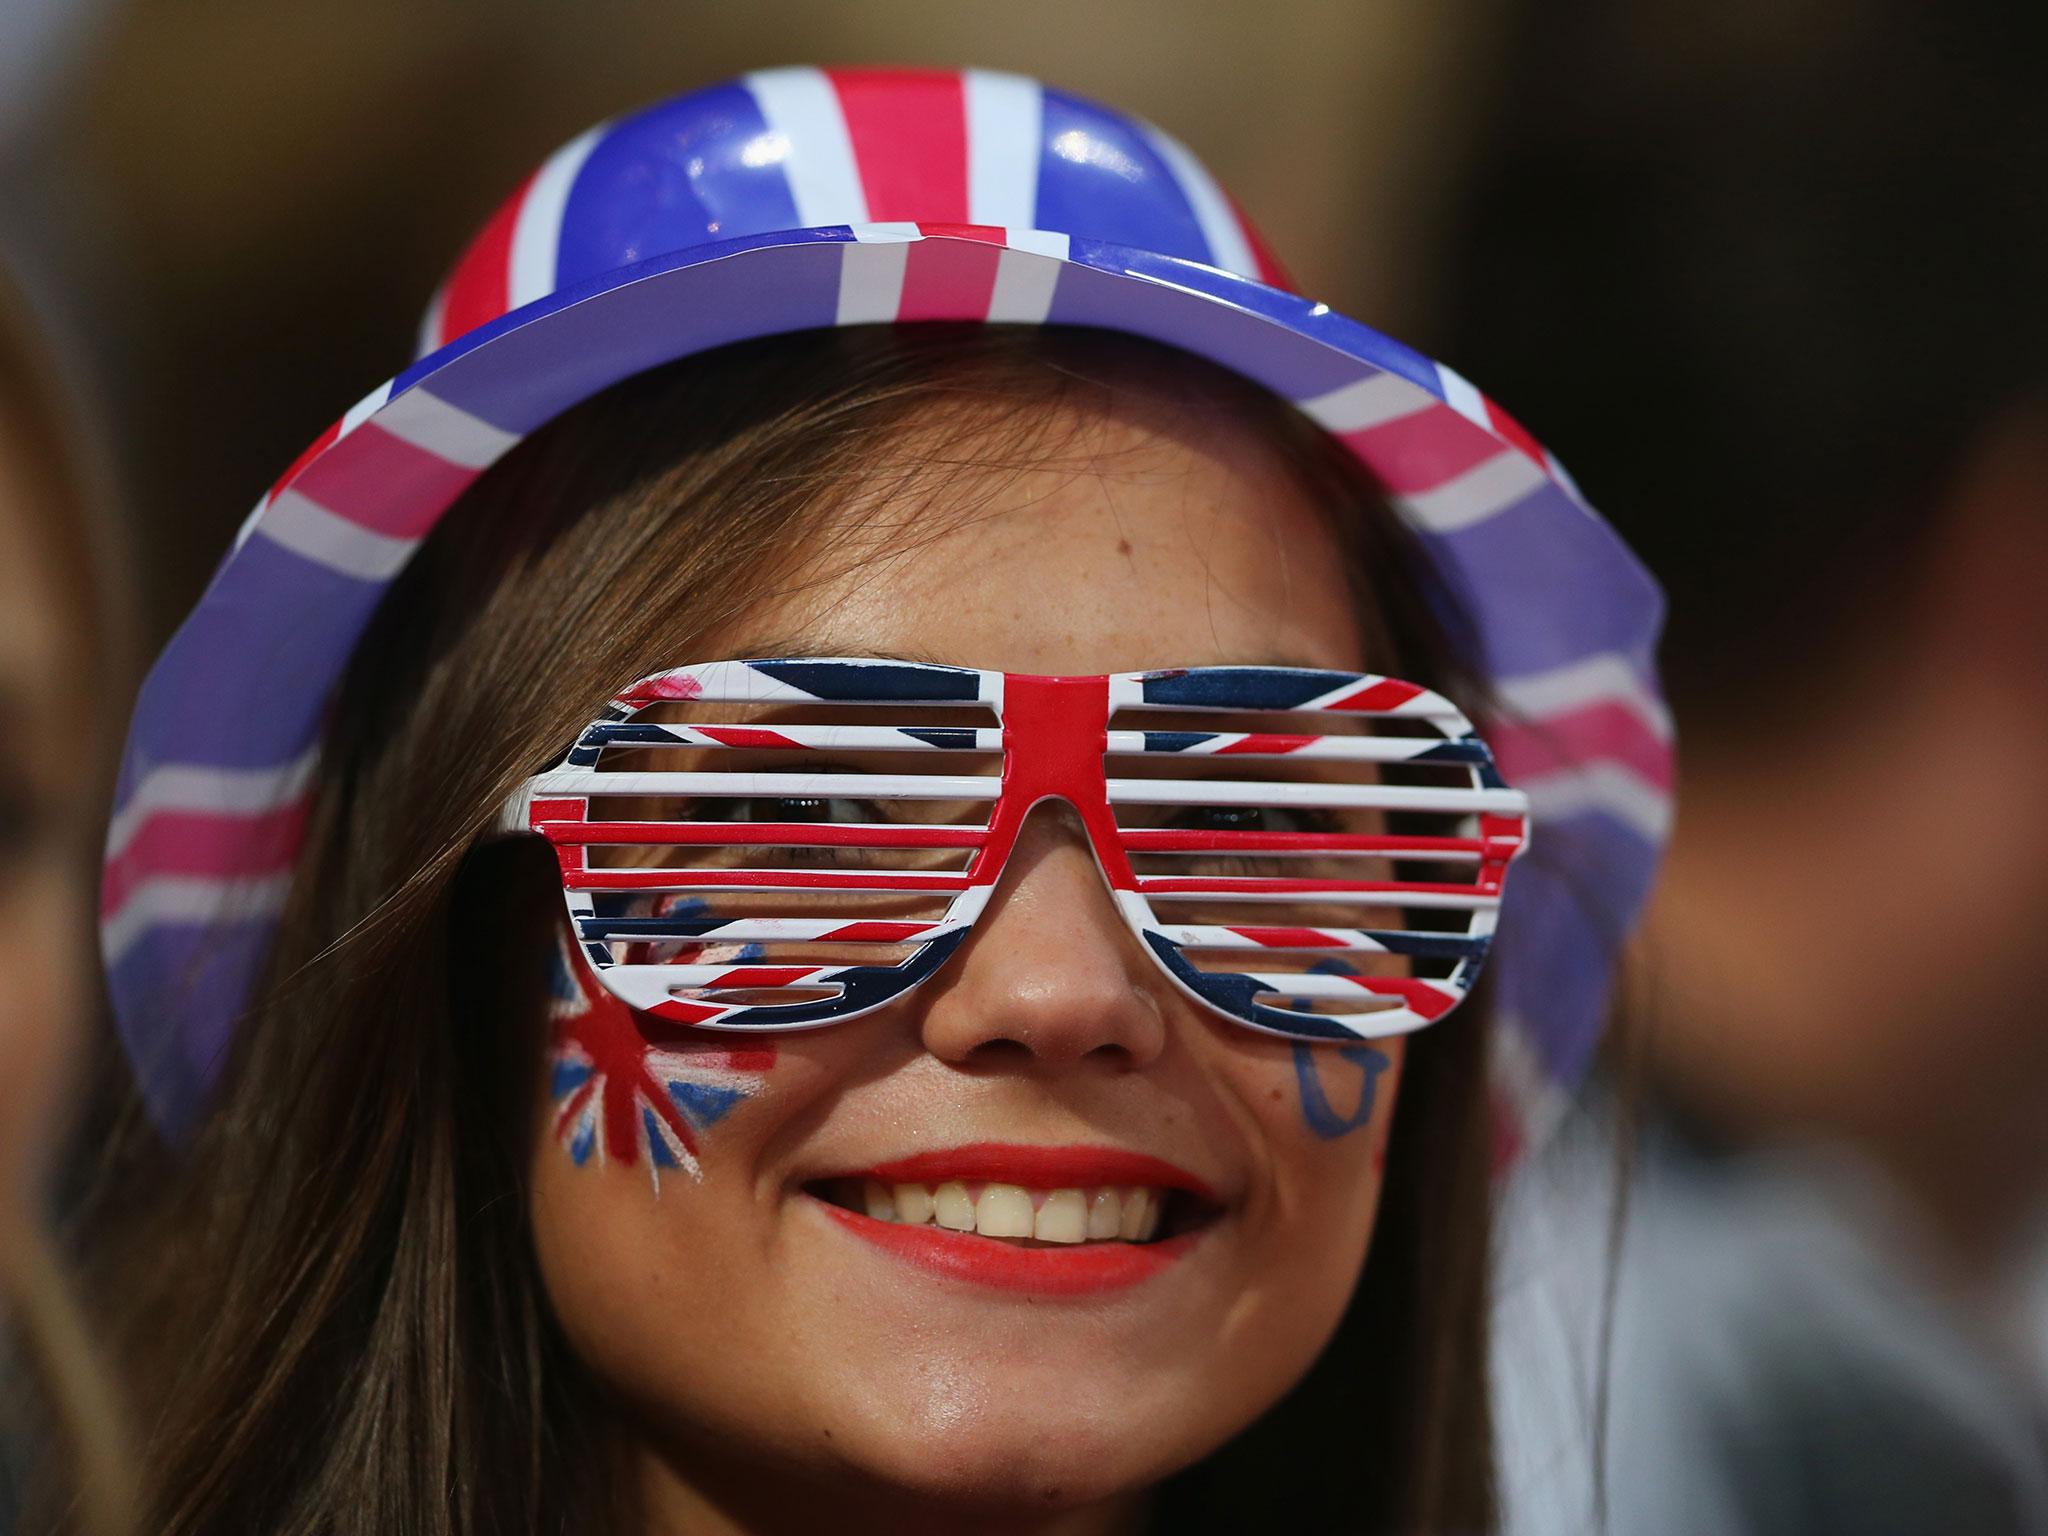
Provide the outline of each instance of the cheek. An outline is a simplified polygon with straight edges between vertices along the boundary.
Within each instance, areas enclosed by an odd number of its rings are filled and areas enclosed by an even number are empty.
[[[762,1143],[787,1111],[779,1090],[790,1075],[775,1045],[736,1037],[681,1036],[614,1000],[574,954],[558,946],[551,979],[546,1064],[531,1134],[530,1210],[537,1263],[550,1304],[577,1354],[608,1384],[655,1415],[716,1421],[719,1406],[746,1402],[747,1387],[729,1368],[752,1352],[730,1346],[748,1319],[730,1304],[768,1269],[755,1175]]]
[[[1286,1365],[1287,1381],[1306,1369],[1334,1332],[1355,1290],[1372,1238],[1405,1046],[1397,1040],[1336,1045],[1263,1042],[1231,1070],[1232,1089],[1253,1123],[1246,1129],[1263,1151],[1264,1174],[1245,1214],[1257,1269],[1247,1279],[1234,1318],[1249,1352]]]
[[[1331,1327],[1348,1297],[1369,1245],[1376,1215],[1403,1054],[1403,1041],[1335,1044],[1282,1043],[1262,1055],[1258,1079],[1263,1090],[1249,1097],[1268,1158],[1271,1240],[1287,1257],[1286,1269],[1323,1300]]]
[[[763,1088],[778,1061],[775,1043],[666,1029],[660,1021],[632,1011],[606,990],[562,932],[557,935],[549,965],[543,1141],[554,1143],[573,1167],[608,1166],[643,1170],[647,1187],[658,1196],[665,1180],[701,1180],[710,1146],[730,1115]]]

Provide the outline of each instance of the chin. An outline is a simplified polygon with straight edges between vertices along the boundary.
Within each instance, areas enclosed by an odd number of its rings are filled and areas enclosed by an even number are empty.
[[[1225,1435],[1115,1384],[1078,1384],[1071,1372],[1023,1372],[1024,1380],[1008,1379],[1010,1372],[969,1373],[942,1369],[896,1393],[871,1395],[841,1421],[832,1442],[845,1464],[908,1498],[969,1506],[1047,1510],[1082,1507],[1138,1494],[1211,1450]]]

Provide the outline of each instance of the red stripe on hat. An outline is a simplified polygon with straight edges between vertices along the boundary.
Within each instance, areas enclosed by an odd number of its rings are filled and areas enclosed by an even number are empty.
[[[1237,222],[1253,255],[1259,279],[1271,286],[1291,292],[1299,291],[1293,279],[1274,254],[1255,225],[1251,222],[1235,199],[1224,189],[1223,195],[1230,212]]]
[[[273,485],[270,494],[273,498],[292,483],[305,467],[321,454],[339,438],[342,423],[338,418],[316,438],[291,464]]]
[[[518,216],[534,181],[530,176],[491,216],[457,262],[449,278],[440,319],[440,334],[432,340],[438,347],[504,314],[509,306],[509,276],[511,249]]]
[[[984,320],[989,313],[1002,251],[1001,245],[958,239],[925,239],[909,246],[897,316],[899,322]]]
[[[120,854],[104,865],[100,906],[102,919],[120,912],[138,885],[153,877],[167,876],[224,880],[275,874],[289,869],[302,834],[310,799],[305,795],[282,808],[252,816],[222,812],[162,810],[145,821]]]
[[[919,233],[931,238],[944,237],[976,241],[1002,246],[1007,246],[1007,231],[1000,226],[918,221]]]
[[[826,70],[825,74],[838,95],[864,191],[870,220],[877,222],[913,222],[923,219],[960,223],[969,218],[967,125],[963,83],[957,73],[879,70]]]
[[[331,512],[359,526],[391,537],[421,537],[447,507],[481,474],[480,470],[449,462],[368,422],[304,471],[295,489]]]
[[[1369,428],[1343,434],[1341,439],[1368,465],[1383,488],[1396,495],[1414,495],[1430,491],[1501,453],[1496,438],[1448,405],[1432,404],[1427,408]]]
[[[1539,464],[1547,465],[1547,459],[1541,444],[1530,432],[1492,400],[1482,395],[1489,420],[1498,434]]]
[[[1501,772],[1510,783],[1522,785],[1599,760],[1625,766],[1652,787],[1668,793],[1674,786],[1673,752],[1670,744],[1645,724],[1635,711],[1612,701],[1600,701],[1537,722],[1502,721],[1491,724],[1487,734]]]

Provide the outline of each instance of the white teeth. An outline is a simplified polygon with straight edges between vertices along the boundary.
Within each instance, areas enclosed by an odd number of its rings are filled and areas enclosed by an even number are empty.
[[[930,1222],[935,1204],[932,1193],[926,1186],[915,1184],[898,1184],[893,1191],[896,1210],[896,1219],[904,1223],[921,1225]]]
[[[954,1181],[942,1184],[934,1191],[933,1198],[935,1220],[939,1226],[955,1231],[973,1231],[976,1226],[976,1206],[963,1183]]]
[[[1021,1187],[1009,1184],[991,1183],[986,1185],[975,1208],[975,1230],[985,1237],[1029,1237],[1033,1235],[1034,1212],[1030,1193]]]
[[[1148,1188],[1102,1187],[1036,1190],[1015,1184],[953,1180],[934,1186],[912,1183],[889,1185],[868,1178],[860,1182],[859,1205],[871,1219],[914,1225],[935,1224],[941,1228],[999,1238],[1028,1238],[1047,1243],[1069,1244],[1115,1240],[1148,1242],[1158,1234],[1165,1200],[1163,1191]]]
[[[1040,1241],[1063,1243],[1079,1243],[1086,1239],[1088,1227],[1087,1202],[1079,1189],[1061,1189],[1049,1193],[1037,1210],[1031,1234]]]
[[[1117,1238],[1120,1230],[1121,1200],[1115,1189],[1104,1188],[1096,1192],[1088,1213],[1087,1237],[1092,1240],[1104,1240]]]
[[[1144,1236],[1152,1210],[1152,1200],[1149,1191],[1141,1188],[1131,1191],[1124,1199],[1120,1215],[1119,1237],[1126,1241],[1135,1241]]]

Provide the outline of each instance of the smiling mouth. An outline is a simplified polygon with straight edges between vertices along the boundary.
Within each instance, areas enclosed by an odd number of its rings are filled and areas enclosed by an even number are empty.
[[[1061,1248],[1103,1244],[1146,1245],[1199,1230],[1221,1214],[1220,1207],[1186,1190],[1152,1185],[1113,1185],[1041,1187],[987,1180],[888,1181],[848,1176],[804,1185],[805,1192],[829,1205],[882,1222],[979,1236],[1022,1248]]]

